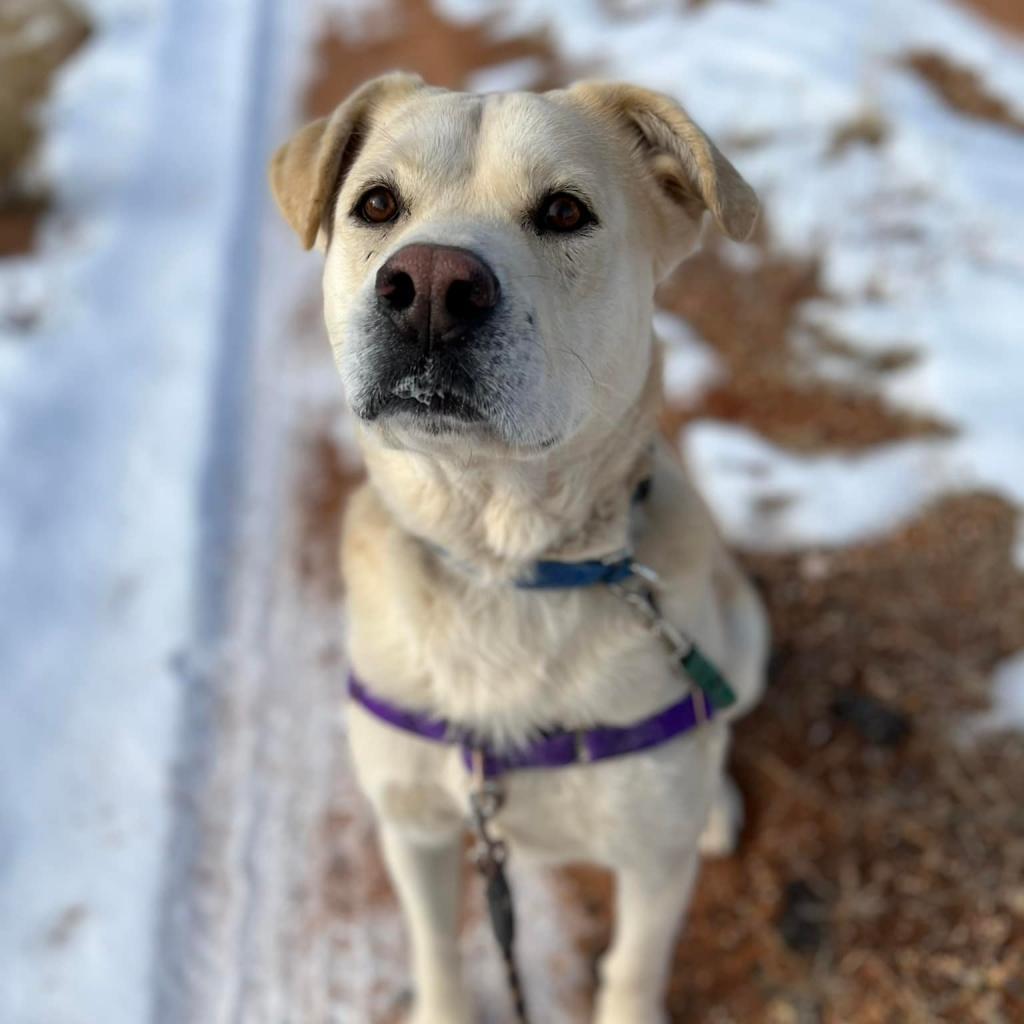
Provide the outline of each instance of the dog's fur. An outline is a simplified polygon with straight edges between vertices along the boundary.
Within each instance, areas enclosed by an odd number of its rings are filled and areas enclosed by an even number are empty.
[[[305,244],[325,251],[325,322],[359,430],[370,480],[350,501],[342,544],[351,660],[370,688],[394,702],[447,717],[502,745],[524,741],[545,727],[632,723],[679,699],[684,684],[661,644],[607,588],[546,592],[517,590],[508,583],[536,558],[572,560],[605,555],[635,543],[639,559],[661,574],[663,611],[715,660],[741,697],[730,715],[649,752],[567,769],[513,773],[497,827],[515,857],[590,861],[612,868],[617,878],[617,923],[594,1013],[599,1024],[653,1024],[664,1019],[661,1000],[672,949],[700,853],[730,849],[737,825],[737,804],[723,771],[731,720],[760,695],[768,642],[765,616],[753,589],[721,543],[705,507],[667,446],[654,439],[661,366],[651,328],[654,285],[695,247],[705,211],[733,239],[751,233],[758,206],[748,185],[673,100],[639,88],[594,82],[544,94],[465,95],[428,87],[413,76],[394,74],[367,83],[331,115],[304,128],[275,154],[270,176],[279,207]],[[459,1024],[473,1019],[457,967],[457,903],[469,782],[457,751],[404,734],[352,706],[348,723],[358,776],[379,817],[384,852],[411,931],[417,1024]],[[483,421],[463,424],[428,412],[373,416],[381,391],[411,386],[394,367],[390,329],[377,312],[374,277],[388,256],[414,241],[460,246],[486,259],[500,282],[502,302],[459,356],[477,391]],[[586,232],[550,237],[534,230],[529,213],[542,196],[564,189],[586,197],[599,222]],[[381,181],[399,191],[407,208],[393,224],[368,226],[351,215],[360,195]],[[651,476],[650,501],[631,510],[635,484]]]

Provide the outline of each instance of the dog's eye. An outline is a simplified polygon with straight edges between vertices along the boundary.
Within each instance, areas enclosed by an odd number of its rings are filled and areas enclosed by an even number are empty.
[[[546,198],[540,206],[537,221],[538,228],[542,230],[561,233],[567,233],[577,231],[591,223],[594,219],[586,205],[579,199],[567,193],[557,193]]]
[[[372,224],[384,224],[394,219],[399,211],[399,204],[395,195],[388,187],[378,186],[371,189],[361,197],[356,205],[356,214],[365,221]]]

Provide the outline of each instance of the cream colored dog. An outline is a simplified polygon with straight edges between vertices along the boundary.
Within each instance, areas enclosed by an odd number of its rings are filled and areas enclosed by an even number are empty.
[[[365,451],[370,480],[350,501],[342,546],[352,665],[373,692],[396,704],[447,719],[498,746],[522,744],[542,730],[632,723],[679,699],[687,685],[661,643],[608,587],[538,592],[510,585],[538,559],[596,559],[629,547],[659,574],[661,609],[714,659],[740,697],[732,712],[653,750],[586,765],[511,773],[496,826],[514,856],[604,864],[617,875],[617,922],[594,1012],[599,1024],[649,1024],[664,1020],[662,989],[702,849],[729,849],[739,821],[723,767],[732,717],[753,705],[761,692],[768,637],[760,601],[720,540],[704,506],[668,447],[655,439],[661,368],[651,327],[655,284],[695,247],[705,210],[729,237],[746,238],[756,219],[756,198],[737,172],[673,100],[627,85],[588,83],[546,94],[469,95],[428,87],[415,77],[394,73],[365,84],[330,116],[305,127],[275,155],[270,174],[277,203],[306,246],[325,252],[324,291],[328,332]],[[358,775],[379,817],[383,848],[410,930],[418,1024],[459,1024],[473,1019],[457,965],[457,906],[469,782],[459,749],[412,736],[352,706],[348,724]],[[633,508],[630,495],[646,477],[653,484],[648,502]]]

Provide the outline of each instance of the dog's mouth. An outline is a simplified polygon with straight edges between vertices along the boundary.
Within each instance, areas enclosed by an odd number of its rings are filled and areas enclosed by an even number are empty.
[[[382,382],[373,392],[360,414],[364,420],[372,421],[391,416],[411,417],[432,426],[480,423],[487,418],[476,399],[474,383],[462,369],[444,365],[429,357],[424,364],[415,371],[386,383]]]
[[[432,419],[443,419],[466,422],[481,422],[485,418],[482,412],[467,398],[455,393],[437,393],[420,396],[412,396],[392,393],[383,395],[367,419],[374,419],[384,416],[403,413],[417,417],[424,417]]]

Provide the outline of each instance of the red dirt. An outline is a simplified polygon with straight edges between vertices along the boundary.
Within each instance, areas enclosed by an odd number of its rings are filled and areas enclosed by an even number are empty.
[[[62,0],[37,0],[34,5],[18,5],[0,9],[0,174],[0,257],[20,254],[32,250],[39,221],[50,203],[45,193],[28,189],[23,182],[23,174],[38,144],[39,130],[37,120],[39,106],[47,95],[57,70],[87,39],[90,32],[88,22],[78,8]],[[47,31],[33,35],[30,30],[35,22],[45,22]],[[23,41],[27,31],[31,42]]]
[[[676,437],[680,426],[688,420],[702,418],[727,420],[748,426],[776,443],[798,450],[842,449],[854,450],[915,435],[943,433],[946,428],[938,421],[893,410],[875,395],[810,378],[789,343],[795,315],[803,302],[821,296],[816,266],[780,259],[767,250],[757,267],[741,269],[728,265],[711,241],[710,247],[684,263],[659,292],[659,305],[687,320],[720,357],[727,371],[724,382],[712,388],[692,407],[667,411],[662,422],[668,436]],[[878,375],[899,367],[907,354],[898,350],[861,367]],[[840,341],[817,337],[818,346],[835,354],[844,347]]]
[[[1016,133],[1024,133],[1024,119],[1015,114],[1006,102],[988,92],[977,74],[956,64],[945,56],[930,52],[919,52],[910,55],[906,60],[907,65],[918,73],[949,107],[976,119],[1003,126]]]
[[[38,227],[41,218],[48,208],[49,203],[40,197],[0,205],[0,257],[24,254],[32,250]]]
[[[962,0],[965,6],[972,8],[982,14],[998,26],[1024,35],[1024,7],[1019,0]]]
[[[330,112],[357,84],[393,68],[419,72],[432,84],[452,88],[464,86],[469,75],[479,69],[531,57],[539,62],[541,74],[534,88],[552,88],[561,78],[553,53],[543,37],[492,40],[487,24],[452,25],[444,21],[425,0],[398,0],[394,6],[396,17],[388,26],[373,26],[382,30],[380,36],[355,43],[334,31],[323,34],[318,43],[316,57],[317,72],[307,92],[306,109],[312,117]]]

